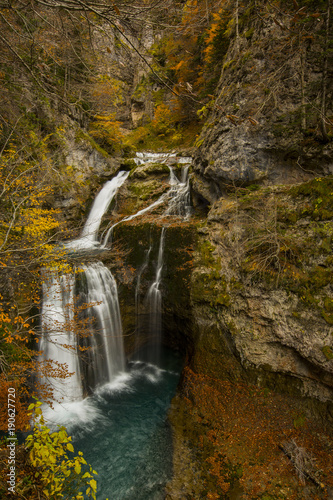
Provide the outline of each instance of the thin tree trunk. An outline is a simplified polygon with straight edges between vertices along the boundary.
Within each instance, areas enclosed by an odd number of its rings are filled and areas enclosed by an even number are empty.
[[[236,0],[235,16],[236,34],[236,51],[238,54],[239,50],[239,12],[239,0]]]
[[[301,66],[301,72],[300,76],[301,82],[301,130],[304,131],[306,130],[306,111],[305,92],[305,85],[304,76],[305,68],[306,54],[306,50],[304,46],[300,44]]]
[[[330,18],[330,14],[331,0],[328,1],[326,16],[325,38],[324,43],[323,69],[322,84],[321,110],[321,128],[323,139],[326,141],[330,141],[327,133],[326,118],[326,92],[327,88],[328,68],[328,48],[329,40]]]

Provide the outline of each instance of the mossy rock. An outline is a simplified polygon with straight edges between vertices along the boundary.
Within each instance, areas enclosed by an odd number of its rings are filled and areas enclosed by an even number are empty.
[[[333,325],[333,314],[330,314],[323,310],[321,312],[322,316],[326,322],[330,325]]]
[[[192,278],[191,291],[191,298],[193,303],[208,303],[212,309],[218,306],[223,306],[228,307],[231,302],[231,297],[227,290],[227,285],[224,276],[221,276],[219,272],[215,270],[211,271],[206,270],[206,271],[195,273]]]
[[[78,144],[81,140],[87,143],[105,158],[109,157],[110,156],[108,152],[103,148],[94,140],[92,136],[85,132],[81,129],[77,129],[75,139]]]
[[[169,187],[168,185],[164,185],[160,182],[156,180],[150,180],[145,182],[140,182],[136,181],[135,183],[133,182],[128,185],[128,189],[134,196],[143,201],[151,200],[153,201],[163,194],[163,193],[167,191]]]
[[[327,360],[332,360],[333,358],[333,351],[331,347],[329,346],[324,346],[322,349],[322,351]]]
[[[306,199],[310,202],[304,210],[304,207],[301,213],[303,217],[309,216],[314,220],[320,221],[332,219],[333,215],[333,176],[326,176],[328,177],[317,178],[307,182],[291,188],[290,193],[292,197],[297,198],[302,197]]]
[[[120,170],[131,171],[137,168],[137,165],[133,158],[129,158],[127,159],[123,159],[121,162],[120,166]]]
[[[169,175],[170,171],[166,164],[156,163],[145,163],[147,164],[137,166],[134,170],[130,173],[129,178],[134,179],[145,179],[150,176],[156,176],[160,177],[165,176],[165,177]]]
[[[200,263],[207,267],[209,267],[216,270],[219,270],[221,266],[219,262],[215,258],[213,254],[215,247],[210,241],[206,240],[201,240],[198,245],[198,249],[200,257],[201,262]]]
[[[332,313],[333,313],[333,299],[329,297],[326,297],[324,301],[324,307],[327,312]]]

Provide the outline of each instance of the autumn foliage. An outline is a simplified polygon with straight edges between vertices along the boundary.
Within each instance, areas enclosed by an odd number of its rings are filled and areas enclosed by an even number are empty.
[[[190,368],[186,368],[183,383],[183,398],[187,424],[185,434],[185,438],[190,440],[203,466],[202,471],[205,499],[229,498],[234,489],[240,489],[243,499],[261,498],[263,494],[270,498],[277,498],[281,490],[288,492],[288,500],[304,498],[302,494],[302,485],[288,458],[281,449],[282,443],[294,441],[311,455],[320,473],[320,488],[306,478],[307,488],[312,490],[312,499],[327,498],[327,489],[332,487],[333,459],[326,445],[328,437],[323,428],[318,426],[300,410],[293,398],[282,397],[268,390],[238,382],[233,383],[227,380],[217,380],[207,376],[193,372]]]

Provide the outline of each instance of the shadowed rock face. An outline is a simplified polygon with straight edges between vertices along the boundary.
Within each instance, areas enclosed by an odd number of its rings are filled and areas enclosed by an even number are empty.
[[[198,240],[194,270],[192,274],[191,293],[195,350],[193,365],[196,369],[213,377],[217,374],[230,380],[245,379],[273,389],[277,392],[311,398],[327,405],[327,412],[318,404],[323,417],[331,421],[331,412],[333,397],[332,305],[331,255],[330,244],[326,246],[327,231],[333,230],[331,210],[318,210],[317,186],[324,193],[320,203],[328,207],[332,203],[331,176],[292,187],[285,186],[232,189],[212,205],[203,227],[198,228]]]
[[[149,288],[154,280],[161,229],[166,226],[163,272],[161,283],[163,339],[166,344],[187,352],[190,365],[197,371],[212,377],[236,381],[244,380],[297,397],[304,397],[316,400],[324,418],[333,398],[333,362],[330,358],[332,345],[330,304],[332,300],[330,269],[330,244],[326,235],[332,223],[330,218],[331,180],[329,176],[319,181],[311,181],[296,188],[287,185],[266,187],[255,186],[232,188],[211,205],[207,215],[199,220],[196,216],[185,222],[176,217],[164,216],[165,206],[160,206],[136,219],[116,225],[112,241],[120,243],[125,251],[125,257],[121,267],[116,266],[115,271],[118,282],[127,353],[130,357],[135,347],[135,333],[137,329],[146,330],[149,319],[144,302]],[[134,166],[126,182],[119,191],[115,208],[123,214],[131,213],[153,202],[157,194],[168,189],[167,168],[162,164],[153,164]],[[192,174],[194,185],[198,178]],[[308,403],[312,410],[316,405]],[[143,266],[149,253],[148,263]]]
[[[267,12],[260,18],[254,14],[243,20],[243,36],[231,42],[223,67],[215,98],[207,106],[210,110],[198,142],[199,146],[195,160],[195,173],[194,190],[211,203],[224,193],[226,184],[247,185],[253,183],[273,184],[302,182],[312,175],[325,175],[333,173],[332,154],[332,142],[325,139],[320,130],[321,114],[318,108],[319,98],[316,88],[321,88],[323,79],[322,47],[323,37],[319,34],[324,25],[317,21],[312,27],[313,41],[294,51],[287,42],[287,31],[295,29],[281,12],[272,16]],[[331,96],[333,87],[329,82],[326,90]]]

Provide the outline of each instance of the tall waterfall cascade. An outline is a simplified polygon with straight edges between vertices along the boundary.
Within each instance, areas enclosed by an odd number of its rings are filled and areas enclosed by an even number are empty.
[[[96,387],[111,382],[126,370],[121,319],[116,281],[110,271],[100,262],[82,266],[75,274],[62,275],[56,270],[44,270],[42,321],[41,360],[47,364],[49,359],[67,367],[69,376],[63,379],[40,376],[41,383],[50,383],[53,388],[54,399],[64,403],[82,400],[86,394],[94,391]],[[139,165],[156,161],[166,163],[170,169],[169,190],[147,207],[122,219],[108,229],[105,235],[100,236],[99,231],[102,219],[119,189],[126,182],[129,172],[120,172],[105,184],[96,197],[79,238],[63,244],[64,250],[79,252],[82,257],[86,251],[109,248],[114,227],[123,222],[133,220],[161,205],[166,204],[163,216],[178,216],[185,220],[191,216],[189,173],[190,158],[176,158],[175,154],[138,153],[135,162]],[[149,334],[154,340],[154,348],[149,361],[158,362],[162,331],[162,296],[161,287],[166,228],[162,227],[158,251],[155,276],[142,303],[146,307],[149,318]],[[151,242],[139,272],[135,295],[136,311],[138,311],[140,300],[140,280],[148,265],[152,250]],[[75,312],[76,308],[81,309],[79,317],[90,331],[81,335]],[[176,174],[171,162],[183,163],[179,179]]]
[[[162,294],[160,288],[162,277],[163,261],[163,257],[165,237],[165,227],[163,227],[161,233],[156,270],[155,280],[149,288],[147,296],[147,302],[149,313],[149,333],[153,341],[153,347],[150,356],[150,361],[158,364],[162,337]]]
[[[42,376],[40,382],[43,384],[52,384],[54,398],[58,401],[67,402],[81,399],[83,394],[81,380],[81,373],[79,361],[77,354],[77,340],[74,323],[74,278],[72,274],[60,275],[55,271],[44,271],[42,315],[42,336],[40,345],[40,349],[43,353],[42,359],[46,364],[49,359],[66,364],[68,368],[69,377],[63,378]]]
[[[160,238],[156,268],[155,278],[149,288],[143,303],[148,319],[142,322],[140,314],[140,296],[139,292],[141,284],[141,279],[143,274],[147,268],[152,249],[151,243],[146,252],[145,260],[139,271],[137,281],[135,298],[136,320],[136,333],[135,344],[136,348],[142,345],[142,337],[149,336],[149,348],[141,349],[140,354],[144,356],[145,360],[154,363],[158,363],[160,350],[162,339],[162,294],[161,287],[166,230],[166,226],[163,225]],[[138,153],[138,157],[135,162],[139,165],[159,161],[167,164],[170,172],[169,182],[170,186],[169,190],[163,194],[154,202],[144,209],[134,214],[123,219],[112,227],[111,230],[119,223],[127,220],[131,220],[149,211],[162,204],[167,204],[163,214],[163,219],[167,216],[176,216],[185,221],[189,219],[192,213],[190,194],[189,165],[192,161],[191,157],[177,158],[175,154],[169,154],[159,155],[152,153]],[[182,165],[179,179],[171,163],[175,162]],[[134,354],[134,360],[138,356]]]
[[[49,383],[53,390],[54,399],[63,403],[81,400],[85,393],[89,392],[102,383],[110,382],[120,373],[125,370],[125,359],[117,287],[115,280],[111,272],[100,262],[78,269],[77,276],[70,274],[62,275],[55,271],[44,269],[42,317],[41,361],[46,364],[50,359],[68,368],[68,376],[62,380],[57,377],[41,378],[41,383]],[[111,180],[106,183],[98,194],[79,238],[64,244],[66,249],[81,251],[94,249],[99,246],[98,233],[102,218],[118,190],[128,177],[129,172],[121,171]],[[90,326],[89,336],[86,331],[80,336],[80,326],[74,316],[75,304],[74,291],[83,280],[86,284],[85,291],[80,290],[80,305],[86,304],[80,319],[88,319]],[[86,351],[86,355],[79,354]]]
[[[87,309],[87,315],[90,320],[90,334],[87,339],[88,351],[87,349],[86,364],[82,371],[86,373],[85,384],[90,390],[102,383],[110,382],[118,373],[125,371],[125,359],[120,311],[116,281],[110,271],[100,262],[89,265],[83,267],[84,277],[86,281],[87,290],[84,297],[84,301],[88,304],[92,304]]]

